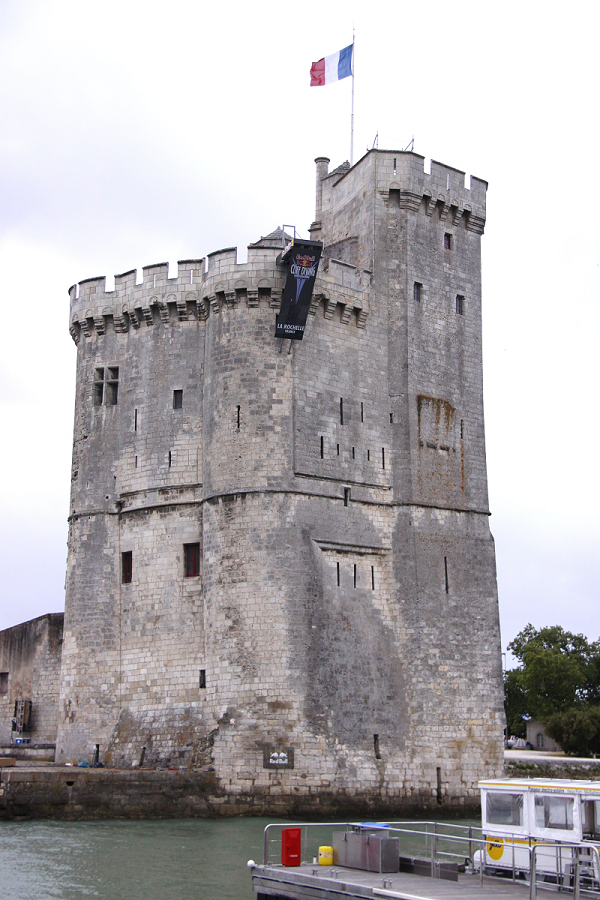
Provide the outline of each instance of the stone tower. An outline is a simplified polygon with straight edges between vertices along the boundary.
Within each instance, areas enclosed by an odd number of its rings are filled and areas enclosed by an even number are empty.
[[[330,807],[396,811],[429,804],[460,805],[477,801],[476,779],[502,771],[502,681],[494,548],[489,526],[482,395],[480,242],[485,220],[486,183],[434,161],[427,175],[423,158],[413,153],[371,150],[358,163],[328,172],[328,159],[317,159],[317,203],[310,236],[325,243],[304,339],[288,352],[273,335],[283,284],[280,231],[249,246],[247,264],[237,264],[235,248],[179,264],[177,277],[169,278],[166,264],[146,267],[138,285],[135,270],[116,277],[114,292],[106,292],[103,277],[71,287],[71,333],[78,346],[71,508],[58,761],[102,758],[107,765],[214,767],[215,789],[247,809],[311,811]]]

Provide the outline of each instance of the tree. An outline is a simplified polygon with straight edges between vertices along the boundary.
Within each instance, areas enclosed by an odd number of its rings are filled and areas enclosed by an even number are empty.
[[[508,646],[520,663],[518,667],[505,674],[505,699],[509,729],[518,735],[518,727],[524,716],[541,721],[550,736],[557,740],[567,753],[597,752],[594,748],[600,745],[600,641],[590,643],[583,634],[576,635],[555,625],[537,630],[529,623]]]

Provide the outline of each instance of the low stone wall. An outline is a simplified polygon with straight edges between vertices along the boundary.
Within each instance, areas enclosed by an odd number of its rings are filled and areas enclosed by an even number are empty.
[[[429,815],[457,816],[478,815],[479,808],[465,803],[450,805],[430,804],[375,798],[368,802],[350,795],[328,794],[321,790],[313,794],[297,796],[272,793],[268,790],[251,795],[224,792],[211,768],[199,771],[98,769],[55,766],[21,766],[0,771],[0,820],[22,817],[64,819],[208,817],[266,815],[285,817],[328,819],[342,817],[386,818],[392,816]]]
[[[600,760],[591,759],[587,760],[564,757],[555,757],[544,756],[538,759],[505,760],[505,777],[514,778],[553,778],[600,781]]]
[[[21,761],[29,761],[54,762],[55,758],[55,743],[37,743],[18,745],[11,743],[0,743],[0,757],[9,757]]]

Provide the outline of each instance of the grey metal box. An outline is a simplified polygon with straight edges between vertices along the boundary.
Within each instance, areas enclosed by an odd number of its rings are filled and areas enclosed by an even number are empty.
[[[382,873],[393,873],[399,871],[399,839],[395,837],[386,837],[371,833],[333,832],[333,858],[334,864],[366,871]]]

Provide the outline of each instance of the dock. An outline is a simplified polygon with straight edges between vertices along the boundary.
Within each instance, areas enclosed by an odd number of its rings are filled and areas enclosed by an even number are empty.
[[[375,898],[389,898],[395,900],[493,900],[500,897],[509,900],[530,900],[530,886],[526,881],[514,882],[510,879],[489,878],[466,874],[460,875],[457,882],[397,872],[389,874],[375,873],[341,867],[327,867],[311,865],[303,865],[291,868],[278,865],[254,865],[252,869],[253,888],[258,900],[350,900],[371,900]]]

